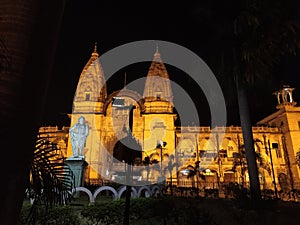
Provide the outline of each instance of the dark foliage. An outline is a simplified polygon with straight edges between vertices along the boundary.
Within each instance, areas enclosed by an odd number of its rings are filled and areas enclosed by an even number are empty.
[[[28,182],[27,194],[29,198],[33,199],[33,204],[30,211],[28,215],[27,222],[29,224],[34,224],[38,216],[40,216],[41,212],[39,209],[45,209],[45,216],[49,206],[58,205],[63,205],[68,203],[72,198],[71,192],[74,187],[74,176],[69,166],[65,164],[63,155],[60,149],[58,149],[56,144],[51,142],[48,140],[41,138],[37,140],[35,148],[30,172],[30,176]]]

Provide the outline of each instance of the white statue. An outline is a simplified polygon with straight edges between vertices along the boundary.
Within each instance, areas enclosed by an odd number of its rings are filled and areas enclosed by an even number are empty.
[[[89,133],[89,129],[87,124],[85,122],[85,118],[82,116],[80,116],[78,120],[78,123],[71,127],[69,131],[71,139],[72,144],[72,148],[73,154],[74,157],[83,156],[83,150],[86,140],[87,137]]]

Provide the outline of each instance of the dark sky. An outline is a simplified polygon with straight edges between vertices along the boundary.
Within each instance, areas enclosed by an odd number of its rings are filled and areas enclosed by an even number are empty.
[[[230,4],[211,5],[210,1],[198,1],[197,3],[181,4],[174,3],[169,5],[160,1],[142,1],[138,4],[128,1],[117,2],[113,1],[79,0],[73,0],[67,2],[57,48],[57,52],[52,76],[48,91],[48,95],[43,125],[64,125],[69,126],[69,120],[67,116],[72,110],[72,103],[77,84],[81,71],[88,60],[93,49],[94,43],[98,42],[98,53],[102,54],[120,45],[139,40],[161,40],[176,43],[193,51],[209,65],[213,72],[215,71],[210,60],[218,54],[215,41],[212,37],[216,32],[213,25],[202,18],[216,16],[220,21],[224,15],[217,13],[208,16],[211,12],[203,11],[202,7],[213,6],[217,8],[218,12],[226,11]],[[282,59],[274,68],[272,81],[261,82],[250,90],[250,103],[252,122],[254,123],[276,110],[276,102],[272,92],[278,89],[281,84],[288,84],[296,88],[294,95],[295,99],[300,102],[300,83],[297,78],[300,71],[300,64],[299,57],[289,56]],[[210,114],[207,102],[200,88],[186,74],[171,66],[167,65],[170,78],[185,89],[195,102],[198,110],[201,125],[209,125]],[[107,81],[108,89],[108,94],[122,87],[124,72],[126,72],[128,83],[142,76],[146,76],[150,63],[133,65],[123,69]],[[217,77],[224,92],[228,117],[228,125],[238,125],[239,121],[234,87],[227,79]]]

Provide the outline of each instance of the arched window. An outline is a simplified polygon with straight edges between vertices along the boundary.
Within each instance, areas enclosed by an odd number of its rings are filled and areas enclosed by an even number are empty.
[[[90,93],[86,93],[85,100],[88,101],[90,100]]]
[[[91,92],[92,90],[89,85],[87,88],[86,86],[85,93],[85,101],[90,101],[91,99]]]

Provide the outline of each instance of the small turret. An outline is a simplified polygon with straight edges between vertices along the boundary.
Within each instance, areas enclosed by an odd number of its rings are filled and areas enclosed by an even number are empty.
[[[288,85],[283,85],[283,86],[280,90],[273,93],[276,97],[278,102],[278,104],[276,108],[279,109],[288,106],[295,106],[297,104],[293,99],[292,92],[293,92],[295,88],[292,88]]]

